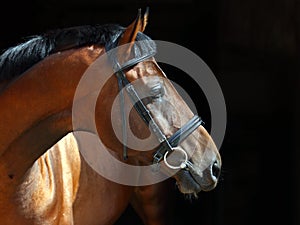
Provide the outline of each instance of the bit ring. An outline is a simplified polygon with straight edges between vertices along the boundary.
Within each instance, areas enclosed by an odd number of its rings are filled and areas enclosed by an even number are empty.
[[[172,165],[167,162],[167,156],[169,152],[167,151],[164,156],[164,161],[167,167],[170,167],[168,168],[176,170],[179,169],[183,169],[187,167],[188,157],[187,153],[181,148],[179,147],[175,147],[171,149],[174,150],[171,152],[176,151],[178,151],[182,153],[183,153],[184,157],[184,159],[179,166]]]

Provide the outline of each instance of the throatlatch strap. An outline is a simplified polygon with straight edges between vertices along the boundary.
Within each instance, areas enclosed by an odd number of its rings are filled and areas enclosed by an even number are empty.
[[[123,88],[123,82],[121,78],[120,80],[120,76],[122,76],[122,74],[117,73],[118,86],[120,94],[119,100],[120,100],[121,115],[122,123],[122,133],[123,155],[123,159],[126,160],[127,160],[128,156],[127,151],[127,128],[126,124],[127,124],[125,108],[125,100]]]

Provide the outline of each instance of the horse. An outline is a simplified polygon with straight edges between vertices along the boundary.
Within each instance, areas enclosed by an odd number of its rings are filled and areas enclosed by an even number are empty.
[[[194,114],[155,60],[155,43],[144,32],[148,19],[148,10],[143,15],[140,9],[138,15],[129,26],[125,27],[116,24],[86,25],[53,30],[29,38],[20,44],[5,50],[0,59],[0,100],[1,104],[0,117],[0,216],[1,224],[10,225],[83,225],[105,225],[114,224],[129,204],[133,207],[145,225],[163,225],[168,224],[165,211],[169,207],[165,197],[164,178],[151,183],[158,173],[170,178],[176,182],[179,191],[186,195],[196,195],[201,191],[210,191],[216,187],[221,169],[221,157],[213,140],[203,125],[200,118]],[[125,176],[131,176],[128,171],[122,169],[124,165],[139,169],[145,167],[152,171],[145,177],[140,173],[133,174],[136,185],[112,179],[98,172],[93,157],[102,161],[100,167],[109,174],[112,170],[121,179]],[[96,91],[88,87],[78,94],[78,88],[87,71],[97,75],[97,83],[101,82],[101,90]],[[94,135],[108,154],[99,155],[91,150],[84,151],[83,149],[95,146]],[[130,133],[148,143],[137,149],[130,146]],[[102,80],[104,70],[95,64],[103,56],[110,75],[106,80]],[[76,115],[82,111],[91,111],[93,126],[87,126],[84,118]],[[94,101],[92,111],[80,104],[91,96]],[[212,157],[204,157],[207,153]],[[80,137],[85,138],[80,143]],[[90,152],[92,157],[88,158]]]

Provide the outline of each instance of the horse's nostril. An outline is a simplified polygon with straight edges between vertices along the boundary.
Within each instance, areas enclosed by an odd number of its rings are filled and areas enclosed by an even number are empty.
[[[220,167],[217,161],[215,161],[212,166],[212,175],[214,176],[218,179],[220,175],[221,171]]]

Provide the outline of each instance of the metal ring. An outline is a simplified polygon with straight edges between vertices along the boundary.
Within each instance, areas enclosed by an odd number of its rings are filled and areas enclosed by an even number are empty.
[[[182,163],[178,166],[176,166],[170,165],[167,161],[167,156],[169,152],[169,151],[166,152],[164,156],[164,161],[167,167],[168,167],[175,170],[180,169],[184,169],[187,165],[188,160],[188,156],[187,154],[182,148],[178,147],[175,147],[171,149],[174,151],[178,151],[182,152],[185,158]]]

